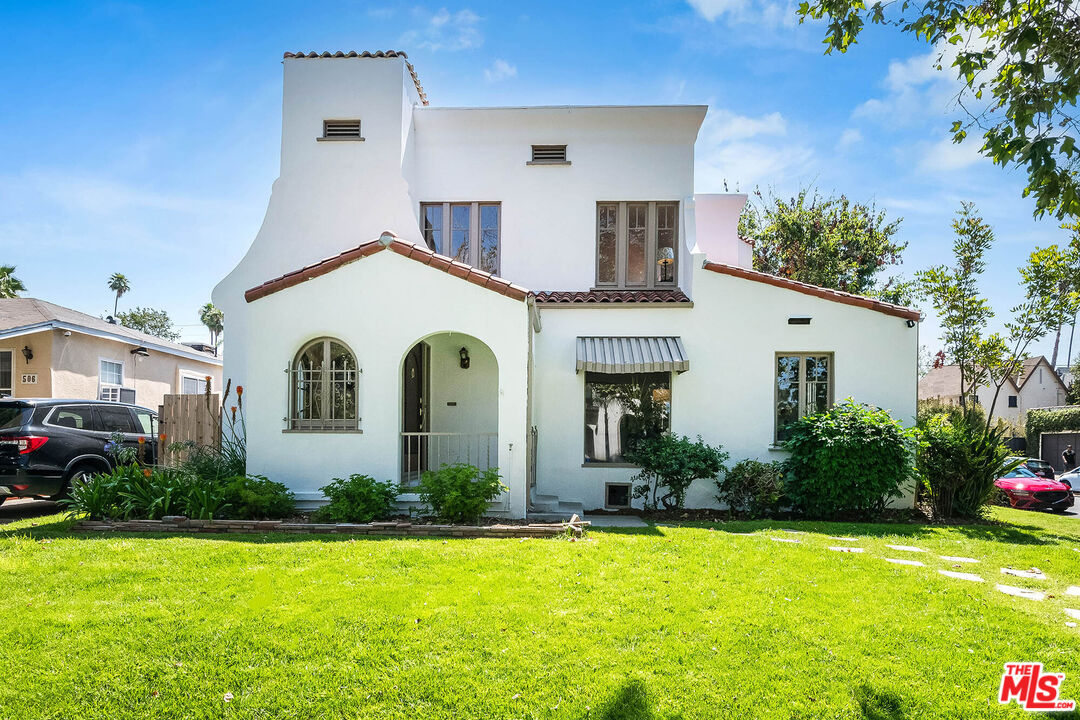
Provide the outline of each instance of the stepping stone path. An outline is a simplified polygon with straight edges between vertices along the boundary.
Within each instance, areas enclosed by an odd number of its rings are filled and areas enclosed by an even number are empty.
[[[830,536],[829,540],[830,539],[847,542],[858,542],[858,538],[842,537]]]
[[[1068,608],[1065,608],[1064,611],[1066,615],[1072,618],[1076,619],[1080,619],[1080,610]]]
[[[886,545],[886,547],[896,550],[910,552],[916,552],[921,553],[926,551],[922,549],[917,547],[904,545]]]
[[[919,561],[902,559],[882,558],[887,562],[902,565],[924,567],[924,563]]]
[[[1047,579],[1046,575],[1036,567],[1029,570],[1021,570],[1010,568],[1002,568],[1000,573],[1023,578],[1044,580]]]
[[[863,553],[864,549],[863,548],[844,546],[829,546],[828,549],[834,551],[849,553]]]
[[[966,580],[974,582],[985,582],[983,578],[975,574],[958,572],[943,570],[939,570],[938,573],[947,577]]]
[[[793,543],[797,544],[801,542],[796,539],[788,538],[770,537],[770,541],[771,540],[778,542]]]
[[[783,532],[794,534],[806,534],[806,531],[802,531],[791,529],[781,529],[782,533]]]
[[[1020,588],[999,584],[995,585],[997,590],[1011,596],[1022,597],[1037,601],[1041,601],[1045,599],[1045,594],[1041,592],[1024,588]]]
[[[1080,596],[1080,586],[1071,586],[1066,589],[1065,594],[1075,596]]]
[[[955,563],[966,563],[973,564],[980,562],[976,559],[956,556],[940,556],[939,555],[940,559]]]

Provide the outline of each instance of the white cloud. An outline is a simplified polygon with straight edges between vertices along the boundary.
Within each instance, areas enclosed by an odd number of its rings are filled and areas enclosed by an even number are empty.
[[[410,45],[432,51],[446,50],[455,51],[477,48],[483,44],[483,35],[479,29],[480,17],[470,9],[463,9],[452,13],[443,7],[433,14],[419,8],[413,11],[414,17],[421,21],[422,27],[405,33],[401,36],[400,41],[403,45]]]
[[[775,112],[756,117],[740,115],[724,110],[709,112],[699,134],[696,157],[697,163],[696,174],[698,187],[707,192],[722,191],[726,182],[728,189],[747,191],[757,184],[782,185],[795,178],[809,173],[815,162],[815,154],[811,147],[796,140],[788,140],[788,123],[780,113]]]
[[[863,135],[858,129],[852,128],[846,128],[841,134],[835,146],[837,151],[844,151],[849,149],[863,141]]]
[[[509,63],[502,59],[496,59],[490,67],[484,70],[484,75],[487,82],[494,83],[517,75],[517,70],[516,66]]]
[[[722,18],[735,23],[749,23],[762,24],[772,29],[781,26],[794,28],[797,24],[796,4],[790,0],[768,0],[761,2],[746,0],[687,0],[688,4],[707,21],[714,22]]]
[[[959,144],[952,142],[951,138],[945,138],[935,143],[923,146],[921,158],[919,162],[919,169],[928,172],[946,172],[964,169],[978,162],[982,157],[979,153],[979,143],[977,139],[969,139]]]

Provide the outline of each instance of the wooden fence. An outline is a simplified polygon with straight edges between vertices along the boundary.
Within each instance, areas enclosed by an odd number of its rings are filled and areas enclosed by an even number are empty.
[[[164,396],[163,404],[159,406],[159,440],[158,459],[165,464],[185,459],[187,451],[169,452],[169,447],[176,443],[191,443],[197,446],[209,446],[220,449],[221,445],[221,399],[219,394],[179,394]]]

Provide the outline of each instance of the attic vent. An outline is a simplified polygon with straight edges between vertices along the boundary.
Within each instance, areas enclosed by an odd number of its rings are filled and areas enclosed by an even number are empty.
[[[529,164],[568,164],[566,152],[566,145],[532,145],[532,158]]]
[[[324,120],[323,127],[323,136],[318,140],[361,140],[365,139],[361,135],[361,121],[357,119],[355,120]]]

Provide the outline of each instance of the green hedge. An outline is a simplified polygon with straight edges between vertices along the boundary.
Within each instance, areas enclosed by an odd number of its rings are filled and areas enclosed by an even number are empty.
[[[1027,442],[1027,455],[1034,457],[1039,451],[1039,442],[1041,434],[1045,432],[1080,431],[1080,405],[1056,408],[1034,409],[1027,411],[1025,431]]]

